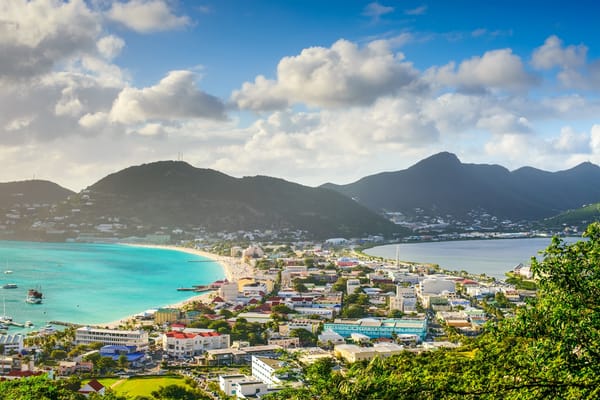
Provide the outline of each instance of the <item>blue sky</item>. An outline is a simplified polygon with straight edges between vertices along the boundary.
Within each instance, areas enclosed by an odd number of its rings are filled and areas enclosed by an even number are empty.
[[[0,182],[40,177],[79,191],[107,174],[131,165],[181,157],[194,166],[217,169],[234,176],[265,174],[309,185],[327,182],[346,183],[376,172],[403,169],[438,151],[454,151],[463,162],[502,164],[511,170],[526,165],[549,170],[567,169],[587,160],[600,164],[600,47],[595,18],[600,8],[594,1],[383,1],[105,0],[5,0],[0,3],[0,156],[3,162]]]

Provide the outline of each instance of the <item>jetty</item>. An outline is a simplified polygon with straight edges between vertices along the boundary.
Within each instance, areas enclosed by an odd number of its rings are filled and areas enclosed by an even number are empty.
[[[49,324],[54,325],[64,326],[69,327],[73,327],[78,328],[83,326],[84,325],[69,322],[61,321],[49,321]]]

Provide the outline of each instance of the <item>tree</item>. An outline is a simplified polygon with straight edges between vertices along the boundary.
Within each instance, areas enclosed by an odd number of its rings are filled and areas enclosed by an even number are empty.
[[[63,360],[67,357],[67,353],[66,351],[57,349],[58,350],[53,350],[50,355],[50,359],[51,358],[55,360]]]
[[[123,369],[127,368],[129,366],[129,362],[127,358],[126,354],[121,354],[118,359],[117,362],[118,366]]]

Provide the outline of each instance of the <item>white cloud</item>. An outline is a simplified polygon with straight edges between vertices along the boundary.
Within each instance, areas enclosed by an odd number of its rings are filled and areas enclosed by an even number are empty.
[[[106,59],[111,60],[118,56],[124,47],[126,43],[122,39],[116,36],[112,35],[108,35],[101,38],[97,43],[97,47],[100,54]]]
[[[590,137],[584,133],[578,133],[571,127],[568,126],[561,129],[559,137],[552,140],[553,147],[560,153],[590,153]],[[593,127],[592,129],[592,136],[593,134]]]
[[[394,12],[394,7],[389,6],[385,6],[377,2],[372,2],[367,5],[363,11],[363,15],[373,18],[374,20],[378,20],[381,16]]]
[[[587,57],[587,47],[581,44],[577,46],[572,45],[564,47],[561,39],[554,35],[547,38],[545,42],[542,46],[535,49],[532,55],[531,63],[534,68],[541,69],[550,69],[556,67],[560,67],[564,69],[569,68],[575,68],[584,65]]]
[[[351,42],[340,39],[329,48],[315,47],[305,49],[297,56],[283,58],[277,66],[277,80],[269,80],[261,76],[257,77],[254,83],[245,83],[240,90],[233,92],[232,99],[240,108],[263,110],[282,108],[287,105],[301,103],[317,107],[340,107],[370,104],[380,97],[393,94],[415,83],[418,77],[418,73],[409,62],[405,62],[402,54],[392,54],[387,41],[375,41],[362,48]]]
[[[165,0],[131,0],[127,2],[115,2],[107,13],[108,18],[121,24],[132,30],[141,33],[147,33],[179,29],[190,25],[191,21],[188,16],[176,16]]]
[[[461,62],[457,68],[454,62],[438,68],[434,67],[428,71],[428,77],[438,84],[457,87],[464,90],[471,91],[499,90],[520,91],[531,87],[536,81],[535,77],[526,72],[520,57],[512,53],[512,49],[501,49],[486,52],[482,57],[476,56]]]
[[[128,87],[122,90],[115,101],[110,112],[110,121],[126,124],[138,123],[149,119],[170,120],[194,118],[225,119],[224,106],[220,100],[198,89],[194,73],[187,71],[172,71],[156,85],[141,89]]]
[[[50,0],[3,0],[0,4],[0,78],[12,82],[16,79],[24,79],[49,72],[59,62],[82,53],[93,51],[95,46],[95,40],[101,29],[98,15],[90,11],[83,0],[73,0],[66,2]]]

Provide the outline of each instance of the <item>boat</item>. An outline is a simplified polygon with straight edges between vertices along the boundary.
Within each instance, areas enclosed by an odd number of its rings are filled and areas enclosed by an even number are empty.
[[[13,319],[11,316],[6,315],[6,309],[5,298],[3,298],[3,315],[0,316],[0,323],[3,324],[12,323]]]
[[[29,289],[27,296],[25,301],[30,304],[42,304],[43,293],[35,289]]]
[[[11,274],[14,272],[11,270],[6,270],[5,269],[4,274]]]
[[[7,283],[2,286],[3,289],[15,289],[19,286],[17,284],[13,283]]]
[[[32,327],[34,326],[33,322],[29,321],[26,321],[24,324],[25,327]]]

